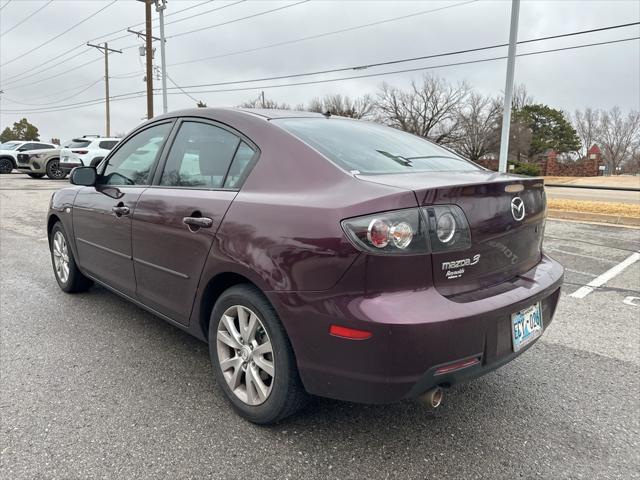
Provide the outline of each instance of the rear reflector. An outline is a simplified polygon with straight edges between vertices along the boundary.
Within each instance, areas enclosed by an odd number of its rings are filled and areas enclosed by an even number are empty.
[[[372,337],[372,333],[368,331],[361,330],[349,328],[337,325],[331,325],[329,333],[334,336],[348,339],[359,340],[364,340]]]
[[[440,375],[448,373],[472,366],[480,363],[480,359],[476,357],[476,358],[469,359],[461,361],[446,365],[437,369],[434,375]]]

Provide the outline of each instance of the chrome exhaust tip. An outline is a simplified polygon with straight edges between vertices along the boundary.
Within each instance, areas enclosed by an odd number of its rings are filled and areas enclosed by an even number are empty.
[[[441,404],[443,399],[444,392],[441,388],[436,386],[423,394],[420,398],[422,402],[426,404],[429,408],[434,409],[438,408]]]

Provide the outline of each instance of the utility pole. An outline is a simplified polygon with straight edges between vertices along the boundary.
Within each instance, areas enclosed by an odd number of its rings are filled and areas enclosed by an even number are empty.
[[[153,39],[152,34],[151,4],[153,0],[145,0],[145,14],[146,32],[145,36],[146,46],[146,73],[147,107],[147,118],[150,119],[154,117],[153,108],[153,79],[152,64],[153,60],[152,43]]]
[[[507,171],[507,165],[509,141],[510,125],[513,90],[516,50],[520,0],[512,0],[510,32],[508,52],[507,72],[506,79],[501,138],[499,162],[499,171],[503,173]]]
[[[110,49],[105,41],[104,45],[98,45],[87,43],[87,47],[88,46],[95,48],[99,50],[104,54],[105,64],[105,95],[106,117],[106,136],[109,137],[110,135],[110,104],[109,81],[109,70],[108,55],[110,51],[116,53],[122,53],[122,50]]]
[[[166,68],[165,45],[164,22],[164,11],[166,8],[167,0],[154,0],[155,2],[156,10],[159,14],[160,37],[161,49],[161,60],[162,82],[163,113],[167,113],[168,109],[167,102],[167,86],[166,82],[167,78]]]
[[[265,98],[264,91],[261,91],[261,99],[262,107],[264,110],[265,106]]]

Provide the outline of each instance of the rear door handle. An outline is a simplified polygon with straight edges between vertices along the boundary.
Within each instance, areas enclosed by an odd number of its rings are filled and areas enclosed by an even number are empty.
[[[206,217],[184,217],[182,222],[191,229],[208,228],[212,227],[213,223],[213,219]]]
[[[115,214],[115,215],[119,217],[125,215],[129,215],[130,211],[129,207],[122,205],[118,205],[113,207],[112,206],[112,210]]]

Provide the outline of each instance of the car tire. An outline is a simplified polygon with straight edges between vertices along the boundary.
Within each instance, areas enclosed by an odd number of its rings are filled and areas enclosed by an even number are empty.
[[[60,180],[66,178],[67,173],[60,168],[60,164],[59,159],[54,158],[47,163],[46,168],[46,173],[49,178],[55,180]]]
[[[44,177],[44,174],[40,173],[27,173],[28,176],[35,179],[39,179]]]
[[[76,293],[85,291],[91,287],[93,282],[83,274],[78,268],[72,251],[69,245],[68,238],[61,222],[56,222],[52,229],[50,237],[50,250],[52,263],[55,277],[61,289],[68,293]]]
[[[0,158],[0,174],[9,174],[13,171],[14,165],[11,159],[7,158]]]
[[[250,284],[241,284],[232,287],[222,293],[216,302],[211,314],[208,334],[210,357],[218,384],[238,414],[249,421],[258,424],[273,424],[299,411],[307,402],[309,396],[304,389],[300,380],[293,351],[287,335],[274,308],[260,290]],[[244,310],[245,325],[251,325],[252,313],[257,317],[253,331],[253,341],[247,328],[242,334],[241,315]],[[230,334],[228,326],[231,322],[236,330]],[[254,357],[253,352],[266,352]],[[265,396],[263,387],[269,390]],[[224,366],[231,367],[223,371]],[[237,387],[232,389],[233,383]]]

